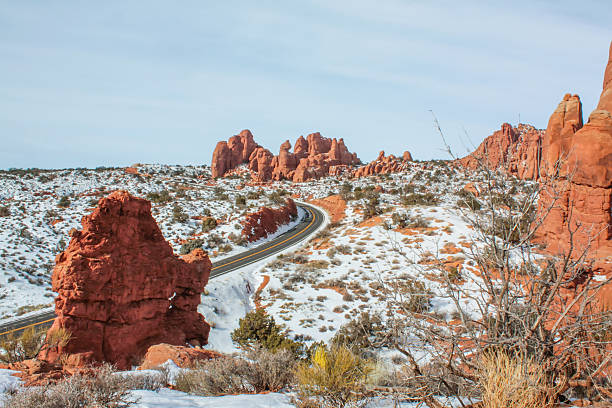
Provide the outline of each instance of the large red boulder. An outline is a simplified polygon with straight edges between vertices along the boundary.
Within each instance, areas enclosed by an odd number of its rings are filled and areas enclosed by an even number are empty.
[[[58,293],[56,300],[56,318],[49,332],[64,328],[71,332],[73,338],[62,348],[46,351],[38,358],[55,363],[60,358],[69,365],[85,365],[97,362],[110,362],[123,369],[136,365],[151,345],[165,343],[177,345],[194,344],[206,344],[210,327],[197,311],[201,295],[209,277],[212,263],[202,250],[196,250],[181,259],[173,253],[171,246],[165,240],[151,213],[150,201],[134,197],[124,191],[116,191],[101,200],[93,213],[82,218],[82,231],[73,230],[67,249],[58,255],[52,277],[53,290]]]
[[[559,164],[548,171],[546,177],[553,182],[551,188],[544,191],[540,201],[540,216],[545,217],[542,226],[539,230],[538,239],[547,244],[549,252],[566,252],[573,248],[575,258],[580,256],[583,251],[590,247],[589,257],[595,258],[600,268],[612,273],[612,261],[612,216],[611,212],[612,192],[612,46],[611,43],[609,60],[605,72],[603,89],[598,106],[590,115],[587,123],[581,127],[582,119],[575,116],[581,112],[574,102],[574,108],[568,109],[566,104],[574,98],[564,98],[566,107],[557,109],[550,120],[544,143],[548,150],[547,155],[549,162],[561,159]],[[564,118],[563,126],[558,122],[562,121],[560,117]]]
[[[162,343],[151,346],[147,351],[139,368],[140,370],[153,369],[162,365],[171,359],[178,367],[185,368],[192,368],[198,361],[207,360],[218,358],[222,356],[221,354],[216,352],[199,348],[194,348],[183,346],[179,346]]]
[[[277,231],[280,226],[289,223],[291,219],[297,216],[297,208],[294,201],[290,198],[286,200],[286,205],[276,209],[272,209],[265,207],[254,213],[247,215],[242,232],[242,236],[249,242],[253,242],[265,237]]]

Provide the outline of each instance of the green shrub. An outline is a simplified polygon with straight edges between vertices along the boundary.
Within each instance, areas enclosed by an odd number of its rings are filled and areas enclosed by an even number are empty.
[[[411,193],[407,194],[403,197],[401,201],[404,206],[415,206],[419,205],[428,206],[439,204],[439,200],[435,194],[427,192],[428,193]]]
[[[466,189],[462,189],[456,192],[456,196],[458,197],[457,205],[461,207],[471,209],[469,210],[475,211],[479,210],[483,207],[479,201],[473,193],[465,190]]]
[[[183,211],[182,207],[177,204],[176,203],[173,207],[172,214],[172,221],[176,223],[186,223],[189,218],[187,214]]]
[[[191,252],[195,249],[202,248],[205,243],[206,242],[202,239],[195,239],[187,241],[183,244],[182,245],[180,249],[180,254],[183,255],[188,254]]]
[[[236,195],[235,200],[235,204],[238,206],[245,206],[247,202],[246,198],[244,196],[240,195]]]
[[[263,309],[257,309],[248,313],[244,317],[239,320],[239,327],[232,332],[231,337],[233,341],[240,347],[244,349],[251,349],[259,345],[264,348],[271,351],[276,351],[282,349],[286,349],[290,351],[295,355],[300,355],[303,350],[302,344],[288,338],[287,333],[282,330],[275,322],[274,318],[266,314]]]
[[[152,192],[147,194],[146,198],[152,202],[155,203],[165,203],[173,200],[168,190],[164,190],[160,192]]]
[[[57,206],[62,208],[66,208],[70,206],[70,201],[68,196],[62,196],[57,205]]]

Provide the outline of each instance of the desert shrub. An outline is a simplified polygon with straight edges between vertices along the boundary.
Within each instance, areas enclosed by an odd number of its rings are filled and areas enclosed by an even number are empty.
[[[236,356],[226,356],[221,358],[200,362],[195,369],[182,371],[176,378],[176,388],[181,391],[197,395],[210,396],[229,394],[258,393],[266,391],[278,392],[284,388],[293,381],[293,371],[296,360],[292,353],[286,350],[280,350],[273,352],[259,348],[247,354],[247,359]]]
[[[456,196],[458,197],[457,204],[458,206],[469,209],[473,211],[480,210],[482,206],[480,202],[472,192],[466,191],[465,189],[461,189],[456,192]]]
[[[399,213],[395,212],[397,213],[393,213],[391,219],[393,224],[397,225],[400,228],[426,228],[430,225],[429,221],[420,215],[417,214],[413,215],[403,213]]]
[[[206,243],[207,247],[210,248],[220,247],[223,244],[224,240],[222,237],[216,234],[213,233],[208,236]]]
[[[382,213],[380,206],[380,197],[378,193],[370,192],[368,196],[366,203],[362,206],[363,214],[363,221]]]
[[[339,193],[343,200],[347,201],[347,202],[354,198],[352,194],[353,187],[350,183],[346,182],[340,186]]]
[[[268,195],[268,199],[272,202],[276,204],[284,204],[286,201],[285,196],[286,196],[290,195],[288,191],[283,189],[279,189],[274,191],[269,194]]]
[[[319,401],[321,407],[337,407],[341,408],[350,405],[354,406],[365,402],[365,386],[373,370],[372,364],[367,360],[360,357],[352,352],[348,347],[340,345],[332,345],[329,350],[324,347],[318,347],[308,362],[303,362],[298,365],[296,372],[296,376],[298,384],[298,399],[303,403]]]
[[[274,318],[266,314],[263,309],[258,309],[247,313],[244,317],[239,320],[239,327],[233,331],[231,335],[232,341],[236,343],[240,347],[247,350],[260,346],[270,351],[276,351],[282,349],[286,349],[296,355],[301,355],[303,347],[301,343],[291,340],[278,324],[276,324]]]
[[[147,194],[146,198],[152,202],[155,203],[165,203],[173,200],[168,190],[164,190],[160,192],[152,192]]]
[[[205,242],[203,239],[196,239],[190,240],[182,244],[180,250],[180,254],[183,255],[188,254],[195,249],[202,248]]]
[[[6,217],[11,215],[11,213],[9,207],[5,206],[0,206],[0,217]]]
[[[66,346],[72,337],[72,333],[68,330],[64,328],[58,328],[51,332],[48,332],[44,342],[44,347],[50,349],[55,349]]]
[[[428,206],[439,204],[439,200],[435,194],[427,192],[428,193],[411,193],[407,194],[403,197],[401,201],[404,206],[415,206],[419,205]]]
[[[428,310],[431,306],[431,301],[433,295],[422,282],[414,279],[407,275],[401,275],[391,282],[389,285],[395,293],[399,295],[398,303],[402,310],[414,313],[422,313]]]
[[[543,368],[532,359],[514,355],[501,351],[489,351],[482,356],[479,373],[479,384],[482,394],[482,408],[503,408],[507,407],[520,408],[545,408],[555,406],[556,390],[549,382]]]
[[[239,206],[245,206],[247,202],[246,198],[243,196],[239,194],[235,196],[235,204]]]
[[[260,190],[252,190],[254,191],[249,191],[246,196],[247,199],[250,200],[256,200],[260,198],[262,194],[262,191]]]
[[[57,206],[62,208],[66,208],[70,206],[70,200],[68,196],[62,196],[59,201],[58,200]]]
[[[338,253],[345,255],[349,255],[352,254],[352,250],[350,246],[345,244],[341,244],[343,245],[336,245],[335,247]]]
[[[400,228],[406,228],[407,224],[408,218],[407,214],[394,212],[391,217],[392,222]]]
[[[215,218],[211,217],[207,217],[202,220],[202,233],[206,233],[217,227],[217,222]]]
[[[379,315],[372,315],[368,312],[362,312],[359,317],[351,320],[340,328],[336,334],[332,339],[332,344],[344,345],[350,348],[356,352],[362,351],[375,345],[377,342],[382,340],[384,333],[384,326]]]
[[[189,218],[187,214],[183,211],[182,207],[177,204],[176,203],[173,207],[172,212],[172,221],[176,223],[185,223]]]
[[[322,269],[327,269],[329,266],[329,262],[324,260],[313,260],[302,264],[299,264],[297,268],[296,267],[296,272],[301,273],[310,273],[315,272]]]
[[[493,219],[489,228],[489,233],[498,237],[510,243],[517,244],[529,233],[533,220],[533,213],[525,213],[518,215],[502,214],[500,213]]]
[[[120,375],[116,375],[110,365],[105,365],[91,370],[86,374],[76,373],[71,377],[52,385],[23,388],[16,392],[5,396],[3,408],[70,408],[91,407],[120,408],[129,407],[137,401],[130,396],[129,383]]]
[[[13,332],[3,336],[0,340],[0,361],[7,363],[12,363],[33,358],[38,354],[43,344],[46,330],[34,327],[31,327],[24,330],[20,333]]]
[[[248,243],[247,242],[244,236],[241,234],[230,233],[229,235],[228,233],[228,239],[233,243],[237,245],[244,246]]]
[[[335,247],[331,247],[326,253],[329,258],[334,258],[337,252],[336,248]]]

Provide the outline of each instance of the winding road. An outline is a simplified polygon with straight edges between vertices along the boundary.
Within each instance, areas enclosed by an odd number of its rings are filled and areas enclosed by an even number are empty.
[[[297,206],[303,209],[305,214],[297,225],[290,230],[269,241],[266,242],[256,247],[213,263],[211,272],[210,279],[223,275],[276,254],[310,237],[323,223],[325,218],[323,213],[315,207],[302,203],[296,203]],[[0,324],[0,337],[13,333],[18,333],[30,327],[50,327],[55,317],[54,311],[46,311],[9,322],[5,324]]]

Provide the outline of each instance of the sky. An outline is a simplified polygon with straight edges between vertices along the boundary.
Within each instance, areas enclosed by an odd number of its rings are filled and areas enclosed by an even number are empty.
[[[323,136],[341,138],[365,162],[375,159],[380,150],[397,154],[409,149],[416,159],[449,158],[434,123],[434,114],[455,154],[461,157],[505,122],[515,124],[519,121],[543,128],[565,93],[580,94],[586,119],[599,99],[612,33],[612,6],[609,1],[460,1],[360,0],[198,1],[114,0],[96,1],[0,0],[0,168],[51,168],[125,166],[135,163],[210,164],[215,144],[249,128],[258,143],[276,153],[281,143],[318,130]]]

